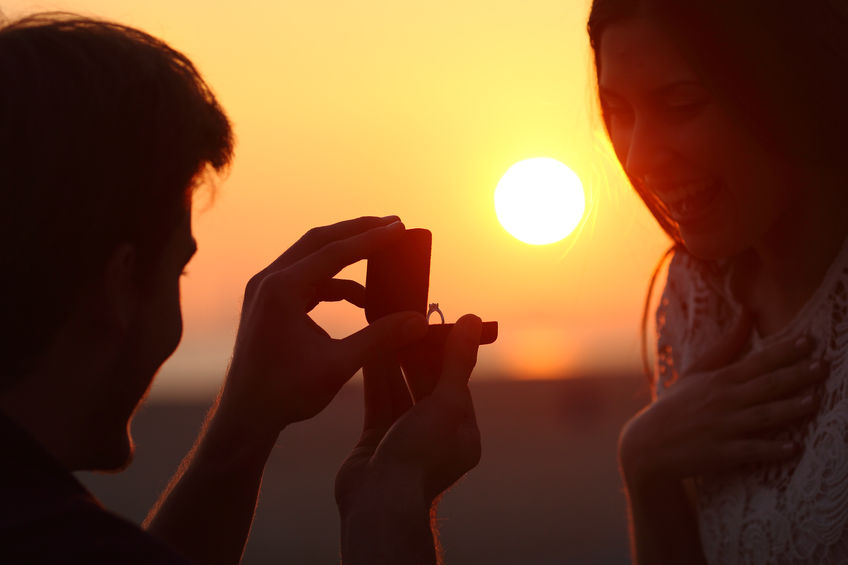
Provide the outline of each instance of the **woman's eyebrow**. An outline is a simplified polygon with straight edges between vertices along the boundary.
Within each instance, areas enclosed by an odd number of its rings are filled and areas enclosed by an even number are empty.
[[[624,98],[620,95],[610,89],[599,85],[598,90],[600,98],[610,98],[617,99]]]
[[[679,88],[692,87],[700,89],[704,88],[700,82],[690,79],[681,79],[668,82],[658,87],[653,88],[649,93],[652,96],[661,96]],[[599,84],[598,89],[599,95],[603,97],[618,98],[622,98],[624,97],[608,87]]]
[[[668,94],[677,89],[682,88],[691,88],[704,89],[703,85],[699,82],[689,79],[684,79],[671,82],[664,85],[653,90],[651,94],[655,96],[660,96]]]

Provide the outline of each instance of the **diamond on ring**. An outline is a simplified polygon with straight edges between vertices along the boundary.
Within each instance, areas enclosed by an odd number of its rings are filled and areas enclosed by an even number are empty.
[[[444,324],[445,320],[444,316],[439,307],[439,303],[430,303],[428,308],[427,317],[428,323],[430,317],[433,313],[437,313],[439,316],[442,324]]]

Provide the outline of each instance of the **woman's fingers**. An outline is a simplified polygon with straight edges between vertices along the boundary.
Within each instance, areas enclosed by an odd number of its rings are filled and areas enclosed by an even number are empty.
[[[810,338],[775,344],[729,365],[692,374],[679,382],[649,408],[633,418],[623,434],[620,449],[622,464],[628,476],[667,476],[683,478],[709,471],[727,470],[744,464],[782,461],[797,454],[798,448],[793,442],[773,437],[776,431],[794,427],[817,413],[819,401],[814,391],[828,376],[827,363],[814,363],[810,358],[815,346]],[[741,341],[741,334],[725,338],[724,345],[706,357],[704,367],[721,358],[728,359]]]
[[[788,397],[801,395],[816,384],[821,382],[828,376],[828,367],[820,361],[811,362],[807,359],[803,359],[794,364],[753,378],[736,386],[735,398],[741,407],[764,403]]]
[[[696,442],[687,444],[684,448],[660,454],[652,463],[656,464],[659,460],[659,467],[648,472],[654,477],[684,479],[710,472],[722,472],[745,465],[780,462],[797,454],[800,448],[797,443],[784,438],[754,437],[735,437],[731,438],[715,438],[711,441],[700,443]]]
[[[713,461],[713,466],[719,469],[725,469],[747,464],[758,463],[766,463],[782,461],[796,454],[800,447],[794,442],[783,439],[779,440],[755,439],[743,439],[725,443],[718,447],[715,459]]]
[[[808,358],[814,348],[813,341],[805,336],[792,341],[788,340],[774,344],[760,351],[754,352],[741,361],[730,366],[723,370],[723,376],[727,381],[739,383],[746,382],[757,376],[767,374],[792,365]]]
[[[728,417],[723,425],[730,434],[739,437],[784,428],[792,423],[815,415],[819,405],[818,397],[814,391],[808,389],[801,394],[792,397],[751,406]]]
[[[688,368],[688,373],[696,373],[710,371],[724,367],[732,363],[742,354],[749,343],[753,322],[753,317],[749,310],[743,308],[730,330],[724,334],[723,338],[709,350],[692,366]]]

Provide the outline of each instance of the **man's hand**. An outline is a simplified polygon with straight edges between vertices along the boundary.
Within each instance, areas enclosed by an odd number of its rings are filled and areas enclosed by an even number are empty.
[[[248,283],[233,358],[224,387],[197,443],[146,520],[147,529],[197,563],[237,563],[241,557],[252,521],[264,466],[280,431],[288,424],[316,415],[329,403],[344,383],[366,362],[381,355],[390,355],[403,345],[420,339],[426,332],[426,321],[420,313],[401,313],[386,317],[343,340],[334,340],[307,315],[321,300],[345,300],[362,307],[365,289],[356,282],[332,278],[344,267],[368,256],[403,233],[404,227],[397,218],[360,218],[312,230]]]
[[[221,410],[258,435],[276,434],[289,423],[311,418],[322,410],[356,371],[376,355],[394,350],[423,336],[426,331],[426,321],[419,313],[400,313],[388,316],[344,339],[333,339],[307,315],[319,302],[345,300],[362,308],[364,301],[364,287],[357,282],[333,278],[343,268],[368,256],[400,235],[405,227],[396,217],[379,218],[364,217],[311,230],[275,261],[252,278],[246,287],[241,319],[231,364],[221,399]]]
[[[336,497],[342,521],[342,558],[344,563],[434,563],[438,560],[430,520],[433,504],[440,494],[480,461],[480,435],[467,382],[475,364],[481,328],[480,318],[469,314],[459,320],[447,340],[437,383],[430,394],[421,397],[413,383],[427,369],[420,366],[403,366],[411,381],[412,397],[404,381],[398,360],[387,357],[364,367],[365,405],[365,421],[361,439],[341,468],[336,478]]]

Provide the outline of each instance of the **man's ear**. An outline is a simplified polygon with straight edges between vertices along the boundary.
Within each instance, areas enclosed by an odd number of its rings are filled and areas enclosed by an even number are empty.
[[[123,333],[129,328],[136,313],[138,298],[138,289],[135,281],[136,259],[136,254],[133,246],[128,243],[122,243],[115,247],[105,267],[100,282],[99,298],[95,299],[96,304],[92,305],[96,311],[91,313],[96,317],[98,324],[108,331]]]

